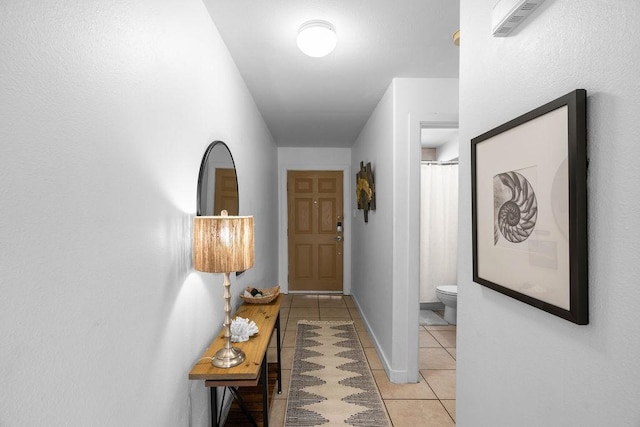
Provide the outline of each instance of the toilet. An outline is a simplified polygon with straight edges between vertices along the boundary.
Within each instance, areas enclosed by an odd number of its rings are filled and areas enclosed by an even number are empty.
[[[444,316],[444,320],[450,324],[456,325],[457,311],[457,285],[443,285],[436,287],[436,296],[445,306]]]

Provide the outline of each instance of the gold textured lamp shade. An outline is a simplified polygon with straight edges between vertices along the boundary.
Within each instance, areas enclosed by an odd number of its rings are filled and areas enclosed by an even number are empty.
[[[214,366],[222,368],[228,368],[239,365],[245,360],[245,354],[239,349],[231,345],[231,334],[230,330],[231,320],[231,298],[229,273],[246,270],[254,266],[254,222],[252,216],[228,216],[227,211],[223,210],[221,216],[200,216],[194,218],[193,243],[193,257],[195,269],[199,271],[224,274],[225,324],[225,344],[223,348],[217,351],[211,361]]]
[[[253,231],[254,223],[252,216],[226,216],[200,216],[194,218],[194,238],[193,257],[195,269],[202,272],[227,273],[247,270],[253,266],[255,256]]]

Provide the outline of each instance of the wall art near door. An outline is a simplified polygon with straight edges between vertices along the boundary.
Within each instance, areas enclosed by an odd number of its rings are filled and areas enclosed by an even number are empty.
[[[368,210],[376,210],[375,191],[375,186],[371,163],[364,164],[364,162],[360,162],[360,170],[356,175],[356,197],[358,209],[364,210],[364,217],[365,223],[368,222]]]
[[[586,90],[578,89],[483,134],[471,140],[473,255],[473,281],[577,324],[588,324],[587,213],[586,177],[587,173],[586,134]]]

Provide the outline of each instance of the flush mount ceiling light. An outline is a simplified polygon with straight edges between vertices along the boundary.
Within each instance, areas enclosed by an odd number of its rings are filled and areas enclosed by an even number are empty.
[[[337,38],[334,26],[330,22],[319,20],[312,20],[301,25],[298,31],[297,44],[301,51],[307,55],[313,57],[322,57],[328,55],[336,48]]]

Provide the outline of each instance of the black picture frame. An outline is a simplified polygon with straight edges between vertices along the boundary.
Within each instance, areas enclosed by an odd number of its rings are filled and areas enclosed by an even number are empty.
[[[471,146],[473,276],[475,282],[574,323],[585,326],[589,322],[588,301],[587,193],[586,89],[577,89],[472,139]]]

